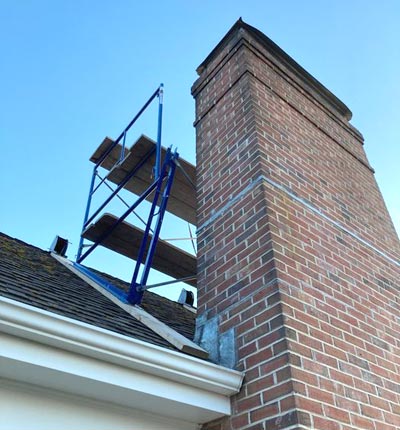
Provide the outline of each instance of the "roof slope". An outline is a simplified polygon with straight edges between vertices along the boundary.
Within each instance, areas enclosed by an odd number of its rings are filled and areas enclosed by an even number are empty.
[[[175,349],[172,345],[123,310],[74,274],[53,258],[50,253],[16,239],[0,233],[0,295],[42,309],[144,341],[164,347]],[[178,304],[146,290],[142,304],[143,309],[188,338],[193,340],[194,326],[194,314]],[[100,274],[110,282],[121,288],[128,289],[127,283],[104,274]]]

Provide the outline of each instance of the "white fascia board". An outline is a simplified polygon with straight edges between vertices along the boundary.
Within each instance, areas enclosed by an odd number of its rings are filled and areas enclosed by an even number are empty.
[[[104,401],[108,401],[122,405],[152,411],[157,407],[156,413],[174,416],[193,422],[204,422],[230,413],[230,396],[238,392],[242,382],[243,374],[205,361],[81,322],[45,311],[4,297],[0,297],[0,331],[2,335],[0,354],[1,376],[9,379],[22,380],[35,384]]]

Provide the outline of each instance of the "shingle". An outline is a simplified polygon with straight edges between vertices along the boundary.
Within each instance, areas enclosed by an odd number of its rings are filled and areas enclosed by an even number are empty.
[[[62,265],[47,252],[1,233],[0,234],[0,295],[42,309],[141,340],[164,347],[175,349],[169,343],[101,294]],[[189,339],[193,339],[194,329],[194,314],[176,303],[146,290],[143,300],[142,306],[145,310]],[[125,290],[129,287],[127,283],[105,274],[100,275],[116,286]]]

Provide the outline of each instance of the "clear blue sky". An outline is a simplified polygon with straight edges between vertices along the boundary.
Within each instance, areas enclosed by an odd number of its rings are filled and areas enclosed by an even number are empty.
[[[194,103],[189,90],[196,77],[195,69],[240,16],[266,34],[344,102],[353,112],[353,124],[364,134],[366,151],[394,222],[400,231],[400,205],[399,196],[400,174],[400,84],[400,0],[336,0],[331,2],[318,0],[244,1],[164,1],[142,2],[130,0],[78,0],[64,1],[42,0],[2,0],[0,11],[0,76],[1,80],[0,131],[1,154],[0,187],[1,198],[0,231],[45,249],[57,233],[72,241],[68,254],[72,259],[76,252],[92,167],[88,159],[106,134],[116,138],[133,115],[160,82],[164,82],[166,91],[163,136],[163,144],[177,146],[182,156],[194,163]],[[164,236],[188,235],[172,228]]]

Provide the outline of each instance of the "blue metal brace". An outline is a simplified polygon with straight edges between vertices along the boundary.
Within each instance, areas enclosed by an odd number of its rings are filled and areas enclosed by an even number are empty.
[[[144,290],[142,287],[146,284],[154,255],[166,208],[175,173],[176,166],[175,161],[179,156],[177,152],[173,153],[168,149],[163,165],[162,170],[160,175],[156,192],[149,215],[148,222],[145,229],[138,256],[128,295],[128,301],[133,304],[140,304],[141,302]],[[156,223],[150,244],[148,247],[149,234],[156,208],[162,191],[162,196],[158,211]],[[139,270],[143,264],[143,267],[140,283],[137,281],[139,274]],[[144,264],[143,261],[146,254],[146,259]],[[163,184],[165,189],[162,190]]]

